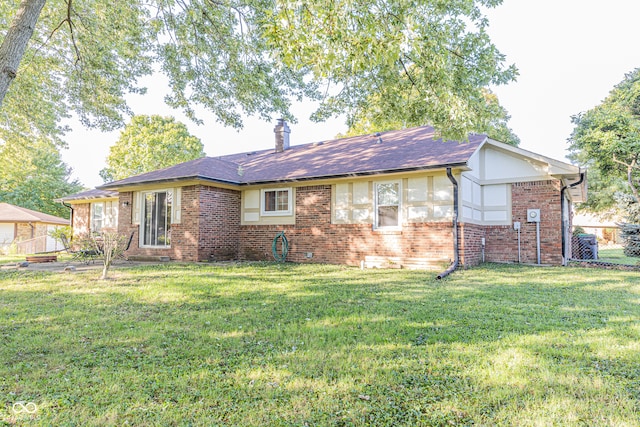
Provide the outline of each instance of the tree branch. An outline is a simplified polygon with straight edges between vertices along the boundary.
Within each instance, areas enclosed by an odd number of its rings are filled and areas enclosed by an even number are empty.
[[[1,106],[10,84],[17,75],[19,66],[29,41],[33,33],[38,19],[46,0],[29,1],[31,0],[22,0],[15,16],[0,46],[0,106]]]
[[[75,39],[74,30],[74,26],[71,18],[72,12],[72,0],[67,0],[67,15],[66,20],[68,24],[72,42],[76,55],[76,59],[75,64],[81,61],[81,57],[80,52]]]
[[[637,162],[637,156],[633,158],[632,163],[626,163],[617,159],[617,157],[614,153],[613,157],[613,161],[626,167],[627,171],[627,181],[637,202],[640,202],[640,192],[634,183],[633,178],[633,170],[639,168]]]

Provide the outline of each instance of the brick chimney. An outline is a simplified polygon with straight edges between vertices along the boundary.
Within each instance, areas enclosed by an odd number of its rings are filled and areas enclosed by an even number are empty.
[[[278,153],[282,152],[290,147],[289,137],[290,131],[289,127],[284,119],[278,119],[277,123],[274,129],[275,137],[275,152]]]

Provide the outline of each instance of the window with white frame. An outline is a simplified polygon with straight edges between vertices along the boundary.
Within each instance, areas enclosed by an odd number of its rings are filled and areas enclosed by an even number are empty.
[[[292,215],[292,192],[291,188],[279,188],[277,189],[263,189],[261,192],[261,215],[268,216],[275,216]]]
[[[105,228],[117,228],[118,212],[118,201],[106,201],[102,202],[95,202],[91,203],[91,231],[97,233],[101,232]]]
[[[398,228],[401,224],[401,188],[399,180],[393,182],[375,183],[375,228]]]
[[[166,247],[170,246],[171,225],[173,198],[173,190],[160,190],[142,193],[142,210],[141,233],[141,243],[143,246]]]

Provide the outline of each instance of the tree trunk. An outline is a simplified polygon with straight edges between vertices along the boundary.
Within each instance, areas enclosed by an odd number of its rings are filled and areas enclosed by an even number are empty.
[[[18,10],[9,28],[5,38],[0,46],[0,108],[10,84],[17,74],[18,67],[23,56],[29,41],[34,31],[35,26],[46,0],[22,0]]]

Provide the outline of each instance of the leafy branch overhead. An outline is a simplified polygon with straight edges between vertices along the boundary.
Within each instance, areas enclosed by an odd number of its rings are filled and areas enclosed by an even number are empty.
[[[572,157],[581,164],[589,167],[592,172],[590,181],[596,186],[591,192],[593,201],[589,202],[596,208],[607,208],[615,203],[615,193],[626,193],[634,199],[636,203],[640,202],[640,69],[637,69],[625,76],[624,80],[615,87],[601,104],[586,112],[576,115],[572,119],[576,126],[569,140]]]
[[[307,71],[324,90],[321,107],[313,116],[317,121],[346,112],[351,127],[363,116],[369,116],[377,110],[386,121],[415,125],[432,124],[449,136],[463,139],[470,130],[477,130],[497,116],[488,104],[484,91],[488,86],[506,83],[514,79],[517,73],[514,66],[504,67],[504,57],[491,42],[485,30],[488,24],[479,6],[496,6],[501,1],[477,1],[467,0],[414,2],[375,0],[367,2],[337,2],[329,0],[306,2],[281,0],[277,2],[277,7],[266,27],[269,45],[284,64],[294,69]]]
[[[223,124],[241,128],[243,115],[257,115],[268,121],[279,115],[293,120],[289,104],[295,99],[309,98],[322,101],[313,117],[319,121],[345,112],[350,123],[369,109],[380,109],[391,118],[411,117],[411,124],[432,124],[451,137],[461,137],[496,118],[494,109],[488,107],[483,91],[487,86],[507,83],[517,76],[514,66],[504,66],[504,57],[491,42],[485,30],[488,24],[481,8],[498,6],[502,0],[432,0],[417,2],[402,0],[345,1],[241,0],[237,1],[193,0],[114,1],[108,0],[22,0],[17,10],[14,1],[0,4],[0,29],[5,35],[0,52],[0,71],[22,59],[5,88],[0,84],[1,109],[10,113],[2,126],[12,126],[10,116],[20,116],[21,95],[27,93],[36,101],[38,117],[29,128],[56,138],[64,133],[59,120],[74,111],[86,125],[109,130],[120,126],[131,112],[124,99],[128,93],[143,93],[137,80],[156,71],[166,75],[171,91],[165,100],[197,122],[195,106],[203,106]],[[24,55],[9,48],[25,37],[24,28],[34,29]]]

